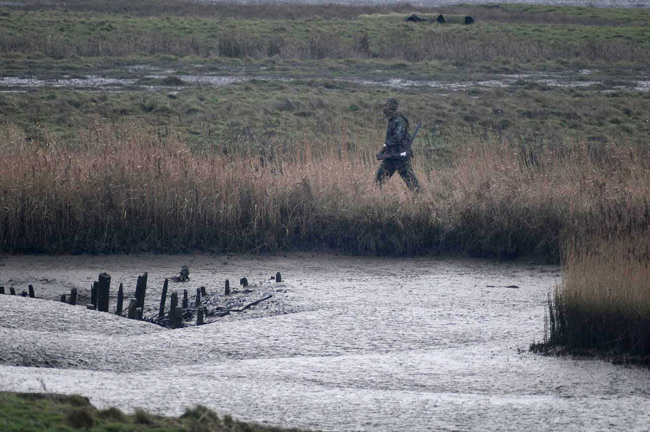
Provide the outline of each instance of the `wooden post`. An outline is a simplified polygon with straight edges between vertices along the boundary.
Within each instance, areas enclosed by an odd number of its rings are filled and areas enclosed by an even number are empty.
[[[63,303],[67,303],[66,298],[66,294],[62,294],[60,300]]]
[[[170,306],[169,319],[170,317],[170,323],[173,327],[174,319],[174,317],[178,303],[178,293],[174,291],[171,295]]]
[[[246,277],[244,277],[240,279],[240,283],[243,287],[247,287],[248,285],[248,281]]]
[[[206,288],[205,286],[202,286],[200,287],[202,296],[204,299],[207,295]]]
[[[33,285],[30,284],[28,287],[29,291],[29,297],[31,298],[35,298],[35,294]]]
[[[95,310],[95,306],[91,304],[87,304],[86,306],[88,310]]]
[[[183,311],[182,307],[176,307],[174,315],[174,322],[173,327],[176,328],[182,328],[183,326]]]
[[[201,289],[197,287],[195,301],[195,307],[198,309],[200,307],[201,303]]]
[[[283,282],[282,281],[282,277],[280,272],[277,272],[276,275],[275,279],[277,283]]]
[[[118,289],[117,299],[116,312],[117,315],[121,315],[123,310],[123,300],[124,298],[123,285],[121,282]]]
[[[228,279],[226,279],[225,284],[225,289],[224,291],[225,295],[229,295],[230,293],[230,283]]]
[[[77,288],[72,288],[71,291],[69,300],[69,304],[74,306],[76,305],[77,297]]]
[[[91,288],[91,303],[95,308],[96,310],[97,306],[97,298],[98,286],[98,282],[93,282],[93,284]]]
[[[28,297],[28,295],[27,291],[23,291],[21,294],[22,297]]]
[[[135,298],[131,298],[129,303],[127,317],[130,319],[135,319],[137,306],[137,301]]]
[[[146,271],[144,274],[138,277],[135,296],[138,302],[138,307],[144,308],[144,304],[146,292],[146,289],[148,274]]]
[[[136,300],[140,297],[141,283],[141,276],[140,274],[137,278],[136,286],[135,290],[134,297]]]
[[[184,289],[183,293],[182,306],[183,309],[187,309],[189,304],[188,299],[188,293],[187,289]]]
[[[197,326],[205,324],[204,323],[204,308],[202,307],[198,307],[197,312],[197,317],[196,324]]]
[[[104,312],[108,312],[109,305],[110,285],[111,278],[109,274],[105,273],[100,273],[98,279],[97,305],[97,310]]]
[[[143,318],[143,309],[141,308],[136,308],[135,315],[135,319],[138,320],[142,320]]]
[[[160,301],[159,312],[159,316],[158,314],[159,319],[163,317],[164,317],[164,313],[167,294],[168,288],[168,281],[167,277],[164,281],[161,297]]]
[[[5,293],[5,288],[4,286],[0,286],[0,295],[4,295]]]
[[[10,294],[12,295],[16,295],[16,292],[14,287],[10,287]]]

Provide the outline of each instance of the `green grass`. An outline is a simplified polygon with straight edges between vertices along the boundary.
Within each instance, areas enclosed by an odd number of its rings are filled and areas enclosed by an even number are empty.
[[[32,140],[50,135],[60,144],[74,147],[79,140],[79,132],[86,130],[93,121],[100,118],[113,122],[136,118],[166,134],[181,133],[194,149],[217,150],[227,147],[236,153],[246,152],[255,147],[256,137],[273,136],[276,142],[323,137],[342,139],[341,131],[346,130],[348,141],[373,140],[381,142],[384,124],[378,120],[381,103],[395,93],[385,89],[376,89],[325,79],[288,82],[264,81],[246,82],[218,88],[183,86],[178,93],[154,92],[128,92],[100,93],[51,89],[21,94],[0,93],[0,113],[6,126],[11,125],[25,131]],[[445,94],[431,88],[401,90],[399,98],[405,111],[413,121],[423,121],[425,128],[415,148],[443,146],[496,134],[522,144],[549,143],[568,146],[580,140],[603,143],[623,140],[632,143],[644,143],[650,130],[645,113],[650,112],[650,99],[647,94],[622,89],[608,94],[596,90],[555,88],[529,84],[502,89],[461,91]]]
[[[78,430],[85,430],[95,432],[138,432],[142,431],[159,432],[253,432],[258,431],[276,432],[292,430],[257,425],[233,420],[230,416],[220,417],[209,409],[199,406],[185,412],[182,416],[174,418],[154,415],[138,409],[133,415],[127,415],[115,408],[97,410],[86,398],[76,395],[69,396],[52,394],[28,394],[0,392],[0,429],[5,432],[59,432]]]
[[[404,12],[364,15],[362,8],[344,18],[327,19],[316,16],[283,19],[281,13],[286,10],[278,6],[277,18],[224,16],[218,15],[219,7],[215,6],[215,13],[203,15],[175,15],[172,11],[162,16],[137,16],[100,12],[66,12],[59,9],[27,11],[0,9],[0,56],[22,55],[31,58],[71,59],[100,57],[121,58],[132,56],[172,55],[177,57],[194,56],[205,58],[224,56],[267,58],[278,56],[285,59],[356,58],[402,58],[412,61],[432,60],[468,64],[492,62],[498,57],[510,58],[513,62],[542,64],[547,61],[570,60],[577,57],[590,64],[608,65],[613,61],[647,64],[650,35],[648,14],[629,9],[601,12],[595,17],[588,16],[588,25],[577,25],[566,17],[585,17],[580,8],[552,9],[499,9],[501,20],[489,14],[482,18],[481,13],[492,9],[468,8],[465,13],[476,12],[477,24],[469,26],[458,25],[414,24],[403,22]],[[603,52],[586,49],[591,42],[601,44],[607,49]],[[450,20],[459,20],[463,16],[451,14]],[[606,57],[617,52],[617,59]],[[526,49],[532,42],[534,50]]]

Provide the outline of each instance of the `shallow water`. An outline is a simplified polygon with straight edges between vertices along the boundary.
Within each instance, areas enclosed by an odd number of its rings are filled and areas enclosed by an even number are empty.
[[[233,281],[244,275],[261,290],[274,290],[276,307],[256,307],[208,325],[172,331],[54,302],[3,296],[0,303],[0,390],[82,393],[100,408],[116,406],[128,412],[138,407],[169,415],[180,414],[185,407],[201,404],[238,418],[284,426],[331,430],[645,430],[650,419],[650,374],[644,369],[610,365],[602,361],[544,357],[527,352],[530,342],[542,340],[547,295],[559,280],[558,267],[520,264],[499,264],[481,260],[367,258],[305,253],[279,257],[170,256],[151,255],[133,256],[3,257],[0,263],[0,283],[20,290],[31,282],[40,296],[55,298],[73,286],[85,287],[103,270],[128,287],[134,286],[136,275],[149,270],[150,300],[153,310],[164,278],[186,264],[191,268],[191,281],[181,287],[207,286],[209,291],[220,290],[226,277]],[[51,358],[50,368],[11,366]],[[279,285],[268,278],[281,270],[284,281]],[[52,324],[65,316],[65,330]],[[20,318],[20,310],[28,310],[30,318]]]
[[[340,77],[328,78],[328,81],[347,83],[370,87],[382,87],[396,89],[429,87],[443,91],[456,91],[474,89],[502,88],[532,84],[562,88],[596,88],[603,91],[607,91],[624,89],[645,92],[650,89],[650,77],[643,75],[626,78],[626,85],[605,85],[601,80],[588,80],[584,77],[590,74],[580,73],[580,79],[568,74],[552,73],[542,74],[499,74],[490,79],[453,81],[445,80],[418,80],[399,78],[385,79],[365,79],[353,77]],[[13,92],[26,89],[57,88],[115,91],[135,90],[166,91],[182,90],[183,86],[148,84],[135,78],[111,78],[93,75],[82,77],[66,77],[47,79],[42,79],[31,77],[0,77],[0,92]],[[175,75],[173,70],[165,74],[156,73],[143,76],[145,80],[160,80],[172,75],[182,80],[185,84],[220,87],[236,83],[256,80],[290,82],[296,80],[292,78],[254,75]]]

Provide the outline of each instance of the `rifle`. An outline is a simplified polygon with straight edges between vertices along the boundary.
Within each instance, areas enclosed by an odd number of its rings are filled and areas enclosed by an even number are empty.
[[[418,122],[415,129],[413,134],[408,142],[405,147],[404,151],[406,152],[406,156],[400,156],[399,154],[383,153],[376,154],[377,160],[392,159],[405,159],[410,156],[411,148],[415,139],[420,128],[422,123]]]

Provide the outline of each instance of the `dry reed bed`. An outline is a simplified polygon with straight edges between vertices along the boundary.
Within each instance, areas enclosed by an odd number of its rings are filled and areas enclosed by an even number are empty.
[[[292,152],[269,159],[257,155],[194,154],[186,144],[172,134],[162,137],[136,121],[117,125],[96,124],[81,136],[82,148],[71,149],[52,140],[26,143],[24,135],[13,128],[2,131],[0,147],[4,162],[0,168],[0,243],[4,251],[80,251],[105,252],[142,250],[175,251],[202,249],[220,251],[267,251],[326,246],[349,252],[403,254],[443,251],[505,257],[531,253],[557,262],[562,239],[615,226],[635,230],[649,222],[647,198],[650,191],[650,169],[642,148],[618,144],[594,153],[587,145],[561,149],[540,148],[532,152],[506,142],[474,142],[457,145],[452,163],[434,169],[416,157],[416,169],[423,184],[423,192],[412,196],[397,177],[380,191],[373,182],[376,161],[370,159],[375,150],[370,142],[350,149],[336,142],[343,137],[332,137],[330,142],[303,141],[291,144]]]

